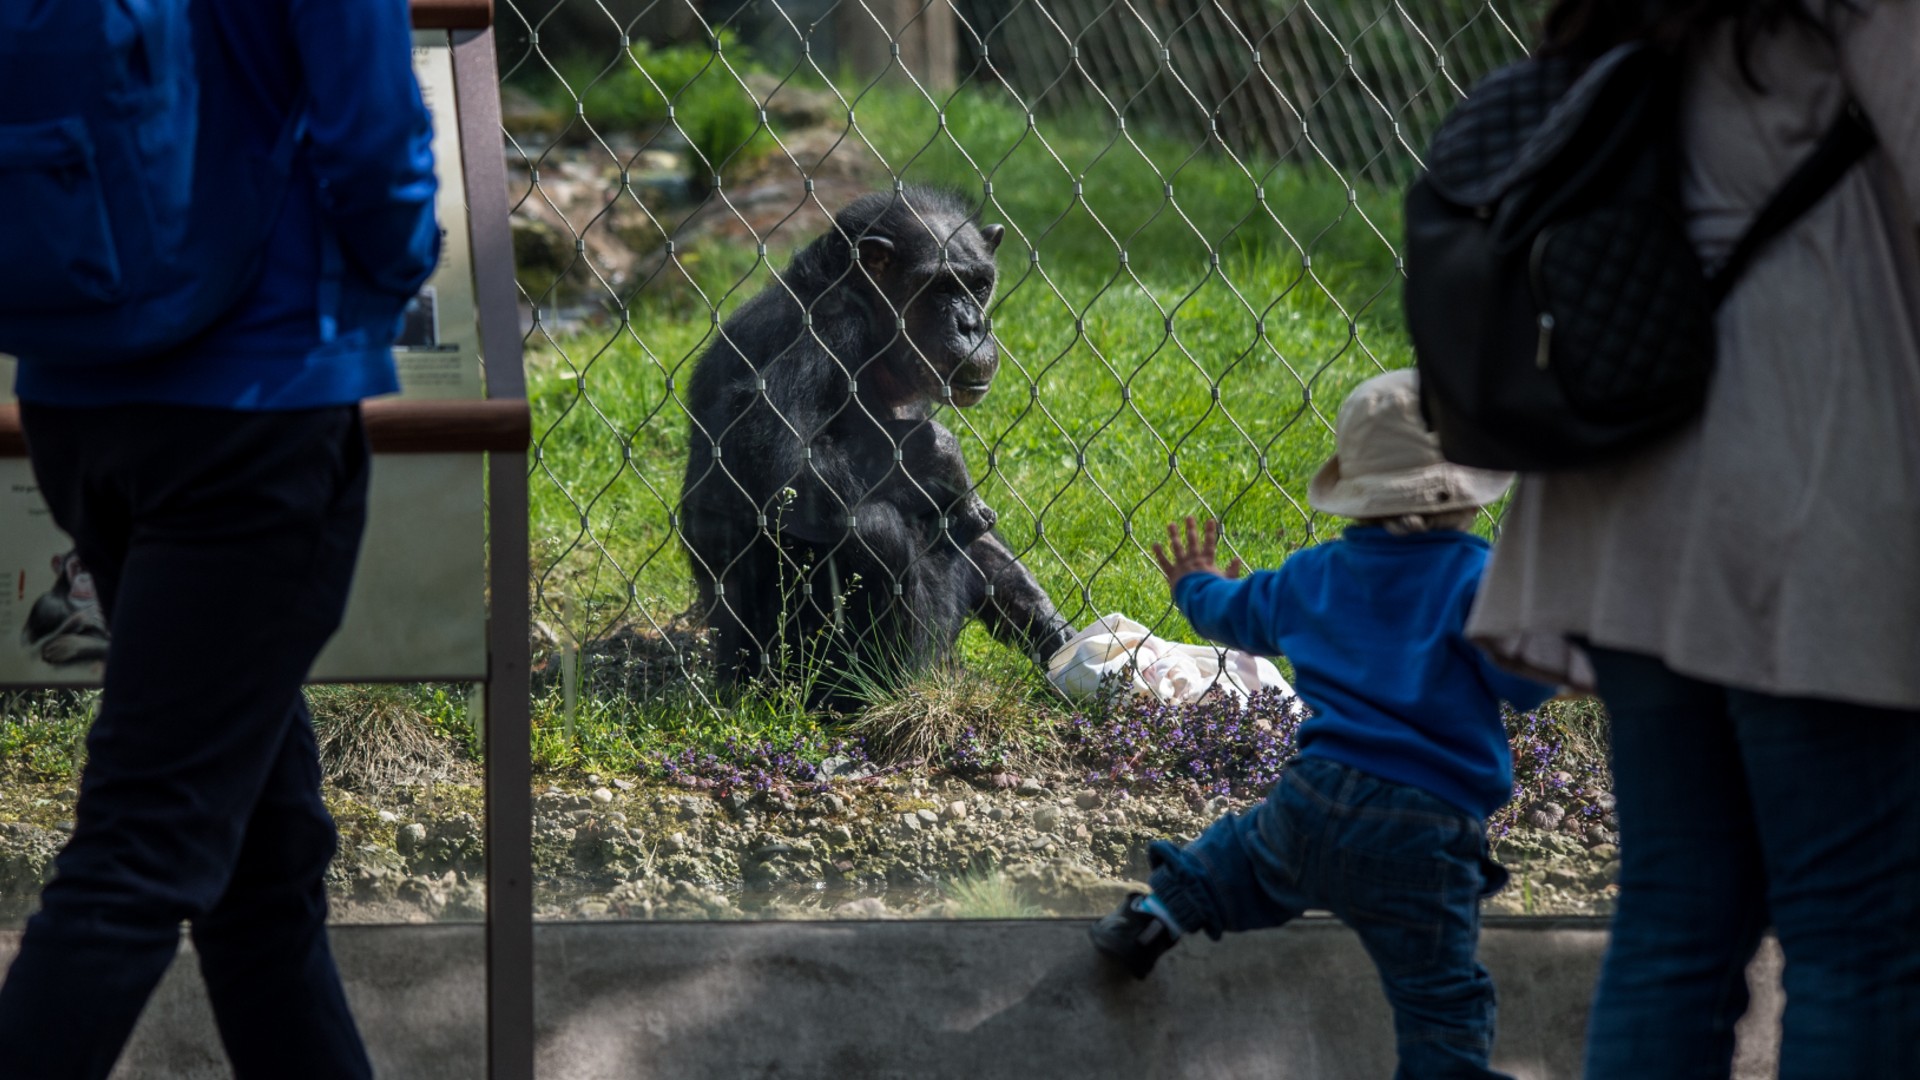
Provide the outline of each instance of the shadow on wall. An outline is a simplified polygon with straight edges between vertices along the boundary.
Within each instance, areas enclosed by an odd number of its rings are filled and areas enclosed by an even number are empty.
[[[1261,1077],[1267,1080],[1374,1080],[1393,1071],[1392,1027],[1371,966],[1353,936],[1331,920],[1307,919],[1284,930],[1183,946],[1166,958],[1151,980],[1140,984],[1097,963],[1079,922],[656,924],[554,924],[538,930],[539,1073],[569,1080],[700,1080],[771,1075],[848,1080],[1008,1077],[1089,1078]],[[481,1074],[482,944],[480,927],[344,927],[333,935],[348,990],[381,1076],[394,1080],[468,1080]],[[1501,1027],[1494,1065],[1522,1080],[1577,1078],[1588,1000],[1606,937],[1601,922],[1497,921],[1485,933],[1482,954],[1501,988]],[[145,1015],[115,1080],[197,1080],[227,1075],[193,964],[179,963]],[[1756,1001],[1742,1030],[1736,1080],[1772,1078],[1780,1004],[1778,951],[1770,943],[1753,968]],[[0,935],[0,964],[10,960],[16,938]]]

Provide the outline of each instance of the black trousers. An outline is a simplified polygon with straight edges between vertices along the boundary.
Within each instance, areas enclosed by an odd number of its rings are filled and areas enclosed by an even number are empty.
[[[73,410],[28,404],[22,417],[41,491],[94,577],[111,632],[101,709],[89,735],[74,829],[0,993],[0,1075],[12,1080],[106,1077],[150,993],[178,950],[181,923],[189,923],[223,1042],[239,1078],[369,1078],[372,1072],[344,998],[325,932],[324,875],[338,838],[321,798],[319,761],[301,685],[342,616],[364,527],[370,460],[357,406],[269,414],[150,405]]]

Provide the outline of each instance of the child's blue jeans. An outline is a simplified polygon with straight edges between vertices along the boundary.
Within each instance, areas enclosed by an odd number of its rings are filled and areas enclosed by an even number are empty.
[[[1355,931],[1377,966],[1394,1012],[1401,1080],[1498,1077],[1487,1066],[1494,1036],[1495,992],[1491,977],[1476,958],[1480,898],[1503,885],[1507,874],[1488,859],[1483,821],[1422,790],[1382,779],[1329,760],[1308,757],[1289,767],[1265,801],[1242,815],[1222,818],[1186,848],[1160,841],[1151,846],[1152,888],[1184,930],[1212,935],[1278,926],[1309,909],[1329,910]]]

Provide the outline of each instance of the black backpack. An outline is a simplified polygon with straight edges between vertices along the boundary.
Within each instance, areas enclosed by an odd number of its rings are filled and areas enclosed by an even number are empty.
[[[1421,378],[1423,407],[1449,461],[1482,468],[1539,471],[1587,466],[1640,447],[1686,422],[1702,410],[1715,358],[1714,311],[1758,250],[1819,200],[1874,145],[1874,135],[1853,103],[1759,214],[1722,265],[1708,274],[1688,241],[1680,199],[1679,66],[1650,45],[1619,45],[1586,67],[1562,56],[1525,60],[1490,74],[1442,124],[1405,203],[1405,308]]]

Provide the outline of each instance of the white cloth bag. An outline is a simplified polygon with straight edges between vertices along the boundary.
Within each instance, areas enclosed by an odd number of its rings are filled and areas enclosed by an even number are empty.
[[[1131,666],[1131,692],[1169,702],[1192,702],[1217,687],[1239,700],[1258,690],[1276,689],[1289,694],[1293,691],[1274,664],[1265,658],[1217,646],[1179,643],[1153,635],[1144,625],[1114,612],[1091,623],[1052,655],[1048,667],[1048,681],[1069,700],[1082,700],[1097,696],[1103,680]]]

